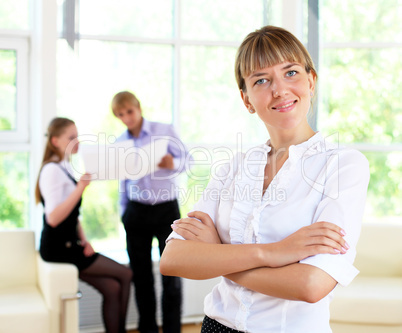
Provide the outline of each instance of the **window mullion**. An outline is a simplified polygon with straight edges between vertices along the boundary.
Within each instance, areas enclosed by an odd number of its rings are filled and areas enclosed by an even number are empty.
[[[180,76],[181,48],[181,0],[174,0],[174,32],[173,55],[173,75],[172,90],[173,96],[172,103],[173,101],[172,110],[172,122],[177,132],[179,132],[180,126],[180,98],[181,80]]]
[[[394,42],[360,42],[354,41],[356,42],[326,42],[322,43],[322,48],[329,49],[344,49],[348,48],[359,49],[374,49],[395,48],[402,48],[402,43]]]
[[[314,62],[317,73],[319,73],[320,57],[320,47],[319,24],[319,11],[318,0],[308,0],[308,43],[307,48]],[[309,118],[309,123],[315,132],[317,129],[318,114],[318,110],[317,103],[312,104],[311,116]],[[318,101],[319,95],[319,89],[316,89],[316,98]]]

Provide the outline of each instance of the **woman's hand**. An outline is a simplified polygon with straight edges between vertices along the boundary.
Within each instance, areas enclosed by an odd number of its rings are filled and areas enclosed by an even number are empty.
[[[92,256],[95,252],[91,244],[87,241],[86,240],[82,246],[84,247],[83,254],[87,257]]]
[[[82,190],[82,193],[86,187],[90,184],[91,178],[91,174],[87,173],[85,173],[85,174],[81,176],[79,181],[76,186]]]
[[[279,267],[298,262],[303,259],[318,254],[344,254],[349,248],[349,246],[343,237],[346,233],[340,227],[332,223],[326,222],[317,222],[305,227],[304,227],[282,240],[276,243],[267,244],[271,249],[264,254],[264,260],[269,267]]]
[[[192,240],[206,243],[217,244],[221,244],[221,240],[213,222],[209,215],[203,212],[199,211],[195,211],[188,214],[188,218],[183,218],[175,221],[172,225],[172,229],[178,234],[187,240]]]

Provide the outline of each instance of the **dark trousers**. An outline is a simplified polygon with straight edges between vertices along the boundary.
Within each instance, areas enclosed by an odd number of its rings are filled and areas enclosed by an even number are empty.
[[[156,302],[152,261],[151,257],[152,241],[154,237],[158,238],[160,255],[165,247],[165,240],[172,231],[171,226],[174,220],[180,218],[180,214],[177,200],[175,200],[155,205],[147,205],[135,202],[130,202],[123,216],[123,222],[126,230],[127,250],[130,260],[130,265],[133,272],[133,278],[135,298],[139,314],[139,331],[142,333],[157,333],[158,329],[156,321]],[[181,331],[181,303],[182,299],[181,280],[179,277],[162,276],[162,311],[163,333],[177,333]]]

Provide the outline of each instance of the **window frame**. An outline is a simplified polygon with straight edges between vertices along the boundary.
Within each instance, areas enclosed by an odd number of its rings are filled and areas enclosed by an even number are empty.
[[[42,228],[42,207],[35,204],[35,187],[43,152],[45,140],[45,130],[50,120],[56,116],[56,76],[57,2],[53,0],[28,0],[30,25],[28,29],[0,29],[0,42],[5,41],[3,45],[9,47],[19,47],[23,67],[17,65],[17,82],[22,85],[17,87],[17,104],[24,110],[17,115],[22,118],[19,122],[19,133],[1,133],[0,138],[0,152],[25,152],[29,153],[28,177],[27,181],[29,188],[29,205],[28,220],[24,228],[34,230],[36,235],[36,244],[39,245],[40,232]]]
[[[240,44],[241,40],[237,41],[207,40],[197,40],[183,39],[181,35],[182,0],[172,0],[173,16],[173,36],[169,38],[158,38],[136,37],[125,35],[105,35],[83,34],[77,31],[80,24],[78,15],[74,15],[79,9],[79,3],[74,0],[66,0],[70,3],[63,21],[64,23],[63,30],[59,34],[59,39],[66,39],[70,46],[75,47],[77,42],[81,40],[93,40],[107,42],[138,43],[168,45],[173,48],[172,79],[172,124],[180,136],[180,115],[181,85],[181,59],[182,47],[189,46],[209,46],[237,48]],[[295,6],[294,0],[283,0],[282,5],[282,12],[287,14],[282,16],[282,20],[286,28],[300,37],[302,33],[302,0],[299,0]],[[268,24],[268,8],[266,0],[260,0],[263,5],[263,25]],[[189,141],[188,146],[199,145],[199,143]],[[289,11],[292,15],[289,19]],[[72,40],[72,36],[76,37]]]
[[[63,26],[62,31],[59,31],[58,40],[66,40],[70,47],[78,52],[80,48],[79,41],[86,41],[115,42],[130,44],[128,43],[166,45],[172,47],[173,56],[171,65],[172,73],[172,85],[171,92],[172,96],[171,113],[171,121],[176,131],[181,135],[181,113],[183,112],[182,101],[182,89],[181,74],[183,48],[190,46],[223,47],[236,49],[240,45],[241,40],[234,41],[214,40],[205,40],[189,39],[183,38],[181,33],[182,27],[182,0],[172,0],[173,18],[172,16],[173,35],[165,38],[137,37],[128,35],[106,34],[92,34],[82,33],[78,30],[80,25],[79,16],[75,14],[79,12],[78,3],[74,0],[67,0],[69,3],[69,7],[63,15]],[[302,7],[302,0],[299,0],[295,7],[294,0],[286,0],[275,6],[281,6],[282,13],[292,13],[291,17],[299,19],[293,20],[287,15],[282,15],[281,20],[286,20],[284,27],[301,37],[303,29],[302,24],[302,11],[298,12]],[[237,142],[225,143],[221,143],[217,146],[193,141],[186,141],[186,146],[190,150],[201,145],[210,151],[223,145],[229,149],[235,150],[239,148]],[[262,24],[267,26],[269,17],[268,12],[269,7],[267,0],[260,0],[263,6],[263,12],[259,13],[263,17]],[[239,98],[236,94],[232,98]],[[233,76],[233,82],[235,82],[234,74]],[[244,144],[242,148],[247,147]]]

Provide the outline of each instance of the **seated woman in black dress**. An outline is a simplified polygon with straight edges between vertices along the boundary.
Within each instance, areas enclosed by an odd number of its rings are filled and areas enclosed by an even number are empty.
[[[77,183],[72,176],[72,170],[69,160],[70,156],[78,151],[77,130],[74,121],[64,118],[54,118],[48,127],[47,140],[42,165],[36,188],[36,200],[44,205],[44,221],[40,245],[40,254],[45,261],[71,263],[77,266],[79,273],[79,278],[96,288],[103,296],[103,307],[102,311],[105,328],[107,333],[126,333],[125,326],[132,273],[130,269],[96,252],[86,238],[78,218],[83,190],[90,184],[89,175],[83,175]]]

